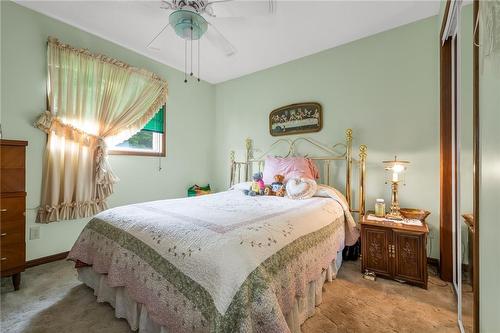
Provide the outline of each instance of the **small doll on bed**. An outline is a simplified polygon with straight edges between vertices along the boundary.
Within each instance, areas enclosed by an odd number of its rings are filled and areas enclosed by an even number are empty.
[[[252,196],[259,195],[264,195],[265,187],[264,182],[262,178],[263,177],[262,173],[258,172],[260,173],[255,173],[253,176],[253,181],[249,190],[244,190],[244,194]]]
[[[286,191],[285,186],[283,183],[284,179],[284,175],[275,175],[274,178],[275,181],[270,185],[266,187],[265,192],[266,195],[277,196],[283,197],[285,195]]]

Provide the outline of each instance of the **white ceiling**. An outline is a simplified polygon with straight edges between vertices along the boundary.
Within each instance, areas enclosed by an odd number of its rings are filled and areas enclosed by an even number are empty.
[[[440,6],[439,1],[415,1],[278,1],[274,15],[240,18],[221,18],[209,19],[237,49],[237,53],[229,58],[202,38],[201,55],[201,78],[212,83],[218,83],[245,75],[312,54],[370,35],[438,14]],[[169,12],[160,8],[160,1],[16,1],[22,5],[114,42],[179,70],[184,71],[184,41],[178,37],[169,28],[155,44],[161,47],[160,51],[145,48],[149,41],[168,21]]]

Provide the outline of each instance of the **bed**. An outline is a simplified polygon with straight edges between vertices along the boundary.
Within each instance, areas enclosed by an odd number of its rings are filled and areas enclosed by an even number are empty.
[[[324,174],[314,196],[308,199],[300,200],[269,196],[246,196],[242,193],[240,180],[248,180],[251,172],[262,168],[262,158],[254,158],[252,143],[247,141],[244,161],[238,162],[231,153],[231,189],[219,193],[198,197],[155,201],[113,208],[96,215],[84,229],[69,254],[69,259],[76,262],[79,279],[93,289],[98,301],[110,303],[115,309],[116,318],[126,318],[132,330],[143,332],[300,332],[300,325],[314,313],[316,305],[320,304],[323,284],[334,279],[342,261],[341,252],[345,245],[351,245],[357,240],[358,232],[351,212],[364,212],[364,183],[366,147],[362,146],[360,155],[359,210],[352,210],[350,201],[351,153],[352,135],[348,129],[345,143],[331,147],[324,146],[309,139],[301,139],[329,155],[312,158],[323,163]],[[330,162],[336,160],[347,161],[345,195],[329,186]],[[286,155],[296,155],[298,142],[280,139],[278,144],[288,146]],[[344,150],[339,154],[335,149],[340,147]]]

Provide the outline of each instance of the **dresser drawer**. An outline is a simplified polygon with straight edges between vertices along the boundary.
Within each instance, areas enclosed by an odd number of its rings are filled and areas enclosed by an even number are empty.
[[[9,222],[2,221],[0,228],[0,242],[3,246],[3,244],[24,243],[25,241],[25,226],[24,221],[7,221]]]
[[[25,192],[25,169],[19,168],[18,169],[10,168],[9,169],[1,168],[0,171],[0,192],[4,193],[17,192]]]
[[[25,196],[18,196],[16,197],[4,197],[0,198],[0,217],[2,226],[5,222],[14,221],[25,221]]]
[[[2,241],[0,252],[0,256],[1,260],[0,263],[0,267],[1,271],[3,271],[25,265],[25,243],[4,244]]]
[[[0,169],[25,169],[25,146],[12,146],[2,145],[0,148]]]

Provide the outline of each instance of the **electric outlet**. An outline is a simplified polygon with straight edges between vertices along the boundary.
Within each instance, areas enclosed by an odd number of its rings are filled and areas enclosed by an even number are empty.
[[[32,226],[34,227],[30,227],[30,240],[35,240],[40,238],[40,227],[38,226]]]

